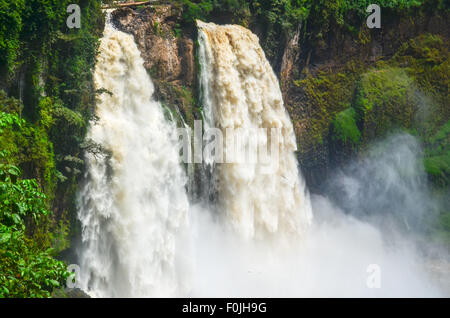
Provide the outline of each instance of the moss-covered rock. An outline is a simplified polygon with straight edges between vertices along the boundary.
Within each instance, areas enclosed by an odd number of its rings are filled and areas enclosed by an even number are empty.
[[[446,186],[450,185],[450,120],[434,135],[424,141],[426,146],[425,151],[426,157],[424,161],[426,171],[434,182],[435,183],[441,186]]]
[[[398,68],[388,68],[384,69],[374,69],[362,75],[361,79],[357,86],[355,99],[353,105],[357,115],[357,123],[362,132],[363,140],[367,143],[378,137],[383,136],[386,132],[401,128],[408,129],[412,127],[414,123],[414,116],[416,111],[415,102],[416,98],[414,84],[412,80],[406,73],[404,69]]]
[[[55,164],[53,150],[53,145],[49,140],[46,130],[44,128],[24,120],[20,120],[20,124],[16,123],[12,123],[2,128],[0,136],[0,149],[7,152],[7,157],[2,159],[10,163],[17,165],[23,170],[25,177],[36,177],[48,196],[52,198],[52,194],[55,189]],[[13,98],[7,98],[4,93],[0,93],[4,97],[0,99],[0,109],[4,109],[9,110],[11,107],[15,109],[21,109],[22,105],[19,101]],[[0,116],[20,116],[17,112],[13,111],[9,113],[2,112]]]
[[[198,115],[195,108],[197,103],[192,89],[178,84],[161,80],[154,80],[156,88],[155,98],[163,104],[171,114],[170,118],[176,121],[178,127],[183,127],[185,123],[190,127],[194,127],[194,120]]]
[[[426,107],[427,115],[425,119],[428,132],[432,134],[439,130],[441,126],[445,124],[450,117],[450,107],[447,106],[450,99],[450,64],[449,41],[441,36],[427,33],[411,39],[404,43],[390,62],[390,64],[404,66],[408,75],[413,78],[415,83],[422,94],[426,95],[428,105],[422,105]]]
[[[298,62],[303,69],[298,79],[293,81],[291,86],[284,89],[287,108],[293,120],[299,147],[299,158],[311,189],[316,189],[327,174],[334,169],[334,165],[342,163],[355,154],[355,148],[363,148],[370,142],[393,130],[405,129],[419,136],[423,142],[433,137],[450,118],[448,103],[449,97],[449,43],[444,31],[440,34],[423,32],[426,27],[417,24],[425,23],[425,14],[420,13],[414,28],[399,35],[395,42],[384,41],[381,35],[374,36],[371,32],[359,32],[361,41],[336,43],[333,36],[328,45],[352,46],[360,55],[347,55],[348,49],[334,47],[335,56],[318,54],[314,57],[315,48],[309,53],[304,52]],[[431,171],[435,174],[445,167],[445,158],[441,155],[426,162]],[[406,30],[407,21],[401,19],[399,23]],[[357,130],[354,128],[351,115],[355,115]],[[391,43],[388,47],[379,46],[385,42]],[[391,38],[390,32],[384,37]],[[346,32],[336,29],[336,33]],[[370,46],[374,50],[365,50]],[[358,132],[362,135],[359,141]],[[384,56],[384,50],[388,55]]]
[[[361,134],[357,126],[356,121],[357,121],[355,108],[350,107],[345,110],[338,113],[335,119],[332,123],[333,127],[333,133],[331,137],[336,140],[346,143],[358,144],[361,139]]]

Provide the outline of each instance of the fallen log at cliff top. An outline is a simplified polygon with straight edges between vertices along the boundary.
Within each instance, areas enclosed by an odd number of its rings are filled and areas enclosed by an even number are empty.
[[[122,7],[129,7],[151,4],[156,4],[162,1],[155,0],[151,0],[151,1],[129,2],[124,3],[118,2],[116,2],[111,5],[107,5],[103,6],[103,9],[113,8]]]

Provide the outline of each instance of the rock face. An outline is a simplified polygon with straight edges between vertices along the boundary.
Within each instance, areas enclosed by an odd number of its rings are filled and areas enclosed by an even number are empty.
[[[155,87],[155,98],[161,102],[174,114],[179,125],[187,124],[192,126],[194,118],[199,116],[196,112],[195,96],[197,67],[195,61],[194,42],[191,30],[180,28],[181,14],[181,9],[174,5],[153,5],[140,8],[119,8],[112,13],[112,20],[115,27],[122,31],[133,35],[144,60],[144,66],[151,76]]]
[[[407,69],[417,56],[413,56],[411,62],[401,62],[395,57],[405,45],[422,35],[430,34],[435,35],[447,43],[450,36],[446,23],[449,14],[439,15],[435,12],[414,12],[405,16],[385,11],[382,28],[369,30],[365,25],[365,21],[362,21],[357,33],[346,30],[343,26],[334,25],[324,32],[322,25],[314,25],[314,21],[307,26],[312,34],[316,34],[316,38],[303,39],[295,33],[285,47],[280,77],[281,86],[285,103],[293,121],[298,144],[298,157],[310,190],[320,192],[321,182],[327,178],[334,169],[356,154],[356,147],[342,142],[337,143],[333,135],[332,124],[338,114],[353,105],[355,93],[362,77],[372,70],[383,70],[383,64]],[[368,126],[359,122],[362,136],[370,133]],[[362,138],[361,147],[372,140]],[[379,108],[377,112],[384,113],[385,109]],[[403,49],[402,55],[410,49]],[[437,52],[437,48],[429,49]]]
[[[448,13],[414,11],[405,15],[401,13],[384,11],[382,29],[368,29],[362,19],[351,22],[354,27],[351,31],[343,25],[338,25],[330,19],[330,26],[326,27],[309,19],[295,31],[287,41],[280,38],[275,46],[279,48],[270,61],[278,76],[285,104],[293,123],[298,145],[298,158],[310,190],[320,192],[320,185],[336,167],[344,163],[370,141],[363,138],[358,146],[336,139],[332,124],[339,116],[344,119],[356,109],[354,97],[363,75],[374,70],[389,70],[389,67],[408,68],[413,64],[421,65],[430,59],[426,52],[438,52],[439,57],[430,67],[445,69],[446,54],[449,32],[447,27]],[[200,118],[197,97],[197,67],[194,44],[196,40],[196,33],[182,24],[182,8],[175,5],[154,5],[141,8],[120,8],[113,12],[113,21],[120,30],[133,34],[144,59],[146,68],[150,73],[155,84],[156,98],[183,117],[183,121],[192,127],[194,118]],[[411,41],[428,33],[432,34],[431,40],[420,41],[409,49],[404,47]],[[416,73],[407,71],[407,76],[418,78],[425,73],[424,82],[428,81],[427,76],[428,69],[417,69]],[[212,18],[212,22],[233,23],[233,17],[225,15]],[[361,122],[355,122],[362,136],[366,136],[368,127]],[[249,26],[256,35],[262,32],[250,20]],[[436,88],[439,82],[446,82],[444,77],[428,85]],[[381,106],[375,111],[384,115],[385,109]],[[267,43],[266,39],[261,34],[260,43]],[[419,53],[422,42],[427,47]],[[403,56],[396,57],[403,46]],[[446,113],[435,117],[447,118]],[[271,50],[262,45],[266,52]],[[305,27],[309,35],[305,37]],[[442,38],[444,45],[438,43]],[[438,100],[441,105],[446,103]]]
[[[170,5],[159,5],[154,7],[150,6],[140,9],[134,10],[130,8],[124,8],[114,11],[112,15],[113,21],[116,27],[122,31],[133,34],[138,47],[145,62],[144,66],[157,80],[161,80],[191,87],[194,83],[195,79],[194,46],[194,41],[190,38],[178,36],[177,32],[181,32],[181,30],[177,30],[177,20],[179,20],[181,12],[175,7]]]
[[[295,33],[292,37],[288,42],[285,47],[281,63],[280,76],[280,83],[281,87],[288,87],[292,78],[294,70],[296,69],[295,64],[297,62],[300,55],[300,35],[301,25],[299,25]]]
[[[52,298],[91,298],[89,295],[82,290],[78,288],[65,288],[63,289],[59,289],[54,291],[52,295]]]

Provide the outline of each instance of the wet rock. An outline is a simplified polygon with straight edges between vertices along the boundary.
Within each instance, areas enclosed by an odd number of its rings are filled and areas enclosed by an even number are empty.
[[[142,9],[121,8],[113,12],[112,17],[114,25],[120,30],[129,33],[133,35],[143,58],[145,67],[155,79],[165,81],[187,86],[192,86],[195,80],[194,43],[192,39],[181,35],[182,31],[177,24],[181,17],[181,12],[176,6],[170,5],[160,5],[156,6],[148,6]]]

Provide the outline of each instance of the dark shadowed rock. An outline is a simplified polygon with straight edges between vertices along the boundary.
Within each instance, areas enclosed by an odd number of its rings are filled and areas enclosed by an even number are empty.
[[[59,289],[53,292],[52,297],[53,298],[91,298],[89,295],[82,290],[78,288],[66,288],[64,289]]]

